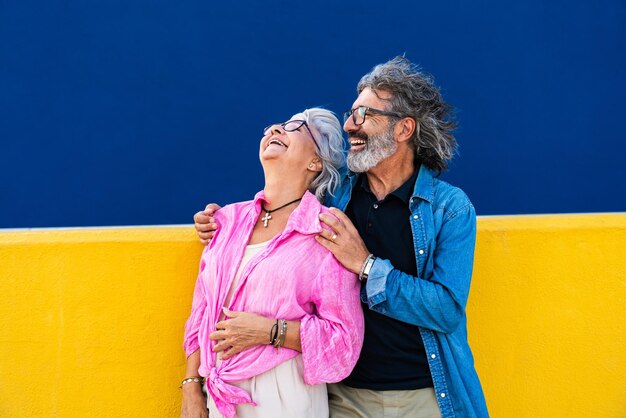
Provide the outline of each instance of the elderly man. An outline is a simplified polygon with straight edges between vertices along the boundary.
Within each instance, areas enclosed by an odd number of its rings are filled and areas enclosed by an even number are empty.
[[[397,58],[377,66],[359,81],[357,99],[345,116],[344,129],[347,133],[350,145],[347,162],[349,171],[335,196],[327,196],[324,204],[345,210],[331,209],[336,218],[326,215],[319,218],[331,228],[317,237],[319,243],[331,251],[340,263],[359,276],[362,282],[361,298],[365,316],[365,337],[362,351],[354,371],[341,383],[328,385],[331,417],[488,417],[488,412],[467,339],[465,308],[469,292],[473,262],[476,229],[475,210],[467,196],[459,189],[437,178],[454,154],[456,146],[449,106],[443,100],[432,79],[403,57]],[[212,211],[217,208],[210,206],[193,217],[200,237],[205,243],[213,234]]]

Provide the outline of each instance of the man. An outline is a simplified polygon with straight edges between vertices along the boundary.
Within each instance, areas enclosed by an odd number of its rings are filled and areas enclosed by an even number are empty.
[[[327,196],[324,204],[345,210],[332,209],[337,218],[321,214],[320,219],[331,228],[318,236],[318,242],[331,251],[346,268],[358,274],[362,282],[361,298],[365,315],[365,336],[363,348],[355,369],[345,381],[328,387],[331,417],[487,417],[488,412],[467,339],[465,308],[470,286],[476,231],[475,211],[467,196],[460,190],[438,179],[437,175],[446,168],[456,148],[449,106],[443,100],[432,79],[403,57],[397,58],[377,66],[359,81],[357,98],[350,111],[346,112],[344,125],[350,144],[347,163],[350,171],[335,196]],[[215,226],[209,209],[194,216],[200,238],[206,242]]]

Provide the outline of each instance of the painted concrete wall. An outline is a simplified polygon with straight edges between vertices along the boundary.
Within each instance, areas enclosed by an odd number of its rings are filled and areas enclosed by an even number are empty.
[[[190,227],[176,227],[11,231],[0,231],[0,417],[177,417],[181,393],[176,389],[183,374],[184,356],[181,347],[183,324],[187,316],[201,248]],[[474,278],[468,308],[470,338],[492,417],[626,417],[626,328],[625,323],[626,289],[626,214],[586,215],[492,217],[480,218]]]
[[[0,228],[114,225],[144,225],[189,223],[193,213],[211,201],[224,204],[249,199],[263,187],[263,175],[257,158],[262,129],[311,106],[324,106],[339,114],[353,106],[358,80],[374,66],[402,53],[433,75],[445,98],[456,108],[460,154],[443,178],[467,192],[480,214],[503,214],[622,211],[626,208],[624,165],[626,133],[623,126],[626,92],[626,0],[421,1],[409,0],[309,1],[103,0],[0,0],[0,197]]]

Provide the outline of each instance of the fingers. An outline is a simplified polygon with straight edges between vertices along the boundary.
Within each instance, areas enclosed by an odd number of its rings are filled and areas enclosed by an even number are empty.
[[[225,341],[227,340],[221,340],[213,347],[212,351],[215,352],[217,352],[224,351],[229,348],[229,344]]]
[[[217,229],[217,225],[212,215],[208,215],[203,211],[199,211],[194,216],[194,226],[202,244],[207,245],[213,237]]]
[[[242,348],[230,347],[229,349],[225,350],[222,354],[222,359],[225,360],[239,353],[244,350]]]
[[[332,213],[332,214],[336,216],[346,229],[349,229],[356,230],[356,229],[353,224],[349,217],[343,212],[340,210],[336,208],[333,207],[328,210]]]
[[[205,212],[207,212],[207,214],[212,214],[222,208],[217,204],[215,203],[209,203],[205,208]]]
[[[212,340],[222,340],[226,338],[226,333],[225,331],[217,330],[219,331],[215,331],[209,334],[209,338]]]
[[[336,231],[342,227],[342,224],[340,220],[328,214],[320,214],[319,217],[320,221],[332,228],[335,232]]]
[[[350,221],[350,220],[346,214],[342,211],[337,208],[333,207],[332,207],[328,209],[332,214],[336,216],[339,220],[343,222]]]
[[[223,312],[226,317],[231,318],[235,318],[239,316],[240,314],[240,312],[230,310],[225,307],[223,307]]]
[[[323,237],[319,235],[318,235],[314,237],[318,243],[328,250],[339,259],[338,256],[340,249],[340,247],[332,242],[332,241]]]
[[[334,232],[327,229],[322,229],[322,230],[318,236],[319,236],[325,240],[329,245],[335,243],[338,238],[338,235]]]
[[[197,223],[194,224],[194,226],[198,232],[199,233],[214,233],[217,228],[217,224],[213,222],[213,218],[210,218],[207,222]]]
[[[198,224],[198,223],[202,224],[206,224],[207,223],[212,222],[213,214],[206,214],[203,210],[198,212],[193,215],[194,223]]]

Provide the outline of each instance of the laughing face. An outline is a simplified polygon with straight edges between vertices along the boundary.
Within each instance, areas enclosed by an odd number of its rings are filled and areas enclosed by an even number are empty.
[[[307,167],[311,160],[315,159],[316,155],[316,145],[312,130],[304,120],[304,115],[298,114],[285,123],[272,125],[266,128],[260,144],[260,157],[262,164],[269,163],[273,161],[280,161],[282,165],[285,169],[290,166],[299,167]]]
[[[367,114],[364,123],[360,125],[356,125],[350,116],[344,124],[344,129],[347,133],[350,147],[347,159],[348,168],[354,172],[365,172],[376,166],[382,161],[394,154],[397,149],[397,143],[394,134],[394,125],[387,115]],[[361,93],[353,105],[353,109],[359,106],[365,106],[377,109],[385,109],[388,105],[389,93],[382,91],[375,93],[367,87]]]

